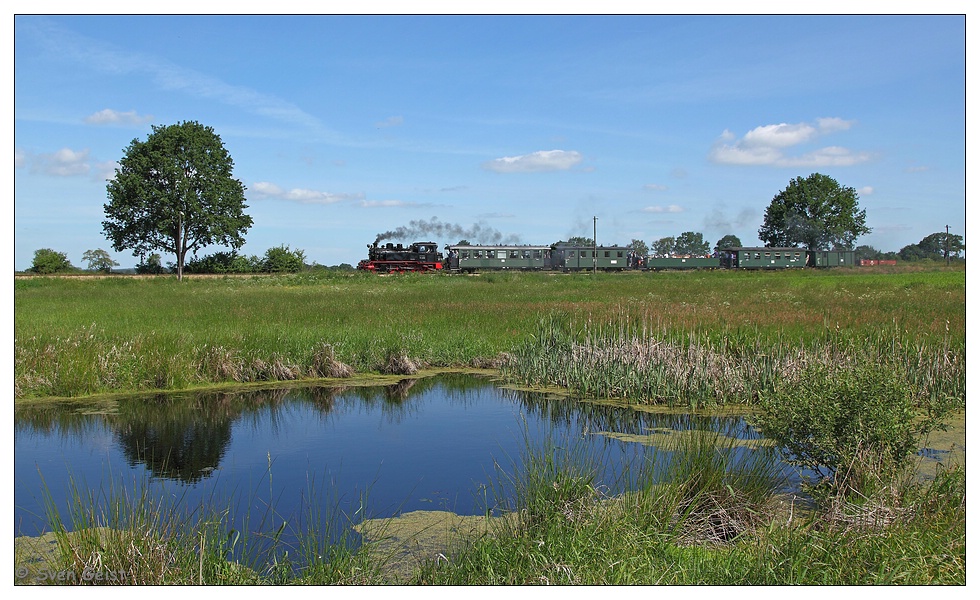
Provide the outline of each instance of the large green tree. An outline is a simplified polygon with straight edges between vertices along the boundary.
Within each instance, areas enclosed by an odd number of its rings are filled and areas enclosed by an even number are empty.
[[[938,259],[959,258],[960,252],[965,250],[963,236],[941,232],[928,235],[917,244],[925,253],[927,257]]]
[[[765,213],[763,226],[759,229],[759,238],[769,247],[804,247],[812,250],[853,249],[856,238],[872,231],[866,224],[866,213],[858,205],[858,194],[854,188],[842,186],[831,177],[815,172],[806,178],[798,177],[790,181],[789,185],[775,196]]]
[[[104,205],[106,219],[103,223],[104,232],[116,251],[132,250],[134,255],[142,257],[155,250],[170,252],[176,256],[176,273],[181,280],[187,252],[213,245],[229,246],[236,249],[244,245],[244,234],[252,224],[252,219],[245,212],[245,186],[232,176],[233,160],[220,139],[211,127],[191,121],[168,126],[153,126],[153,131],[144,142],[134,138],[126,150],[114,177],[107,186],[109,202]]]

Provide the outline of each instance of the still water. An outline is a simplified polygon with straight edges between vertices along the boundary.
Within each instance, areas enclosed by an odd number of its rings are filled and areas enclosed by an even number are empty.
[[[600,461],[599,484],[628,486],[627,466],[650,455],[651,447],[609,436],[699,428],[721,430],[746,438],[759,437],[741,418],[649,413],[503,389],[484,379],[468,375],[448,374],[379,387],[310,387],[246,392],[145,396],[111,401],[26,405],[15,409],[15,535],[37,535],[51,529],[45,514],[45,497],[63,514],[71,497],[91,498],[95,504],[141,489],[151,489],[150,496],[167,498],[189,511],[201,506],[231,507],[239,528],[275,528],[284,522],[294,525],[313,514],[339,511],[350,519],[381,518],[418,510],[449,510],[466,516],[499,510],[508,486],[500,484],[519,472],[522,455],[547,443],[550,453],[573,446]]]

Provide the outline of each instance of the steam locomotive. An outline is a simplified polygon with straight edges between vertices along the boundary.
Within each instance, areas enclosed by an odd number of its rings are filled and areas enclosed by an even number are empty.
[[[591,246],[560,243],[548,245],[447,245],[445,257],[434,242],[416,242],[406,247],[389,243],[380,246],[377,242],[369,247],[368,259],[359,262],[357,269],[381,273],[444,271],[454,273],[469,273],[506,270],[571,272],[592,270],[613,271],[640,270],[745,269],[818,268],[855,266],[855,256],[852,250],[819,251],[798,248],[736,247],[721,249],[712,256],[674,256],[668,257],[642,256],[625,246]]]
[[[368,245],[368,258],[359,262],[357,269],[379,273],[426,272],[443,270],[443,254],[438,251],[438,245],[434,242],[415,242],[404,248],[401,244],[388,243],[381,245],[376,242]]]

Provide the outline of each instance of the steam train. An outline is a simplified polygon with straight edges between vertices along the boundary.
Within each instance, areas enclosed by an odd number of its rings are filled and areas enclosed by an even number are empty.
[[[356,269],[380,273],[425,272],[442,270],[444,259],[435,242],[415,242],[404,248],[401,244],[386,243],[382,245],[377,242],[368,245],[368,258],[359,262]]]
[[[470,273],[507,270],[572,272],[593,270],[612,271],[643,270],[742,269],[828,268],[856,265],[853,250],[808,250],[799,248],[735,247],[721,249],[712,256],[641,256],[628,247],[579,245],[560,243],[548,245],[447,245],[445,257],[434,242],[416,242],[406,247],[389,243],[368,245],[368,258],[358,263],[358,269],[380,273],[443,271],[453,273]]]

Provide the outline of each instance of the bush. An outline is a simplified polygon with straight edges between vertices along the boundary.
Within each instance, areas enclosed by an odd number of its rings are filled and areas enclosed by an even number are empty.
[[[161,274],[166,271],[161,262],[161,255],[154,253],[149,255],[144,262],[143,258],[136,267],[136,274]]]
[[[185,273],[210,274],[237,273],[256,273],[261,271],[261,261],[256,256],[246,257],[233,250],[229,252],[220,251],[199,259],[195,257],[185,265]]]
[[[920,403],[904,371],[893,365],[866,364],[848,368],[831,368],[825,365],[807,367],[799,377],[786,378],[776,384],[772,392],[761,394],[760,402],[763,411],[754,422],[764,435],[777,443],[790,463],[807,468],[843,487],[841,468],[847,468],[847,477],[853,481],[862,480],[861,465],[884,470],[888,465],[901,466],[919,449],[920,439],[930,431],[941,428],[951,405]]]
[[[32,265],[28,270],[31,272],[39,274],[49,274],[74,271],[75,269],[69,261],[66,254],[50,249],[40,249],[35,251],[34,259]]]
[[[268,249],[262,262],[262,271],[273,273],[294,273],[304,269],[305,254],[303,250],[298,249],[294,251],[289,249],[289,246],[283,245]]]

